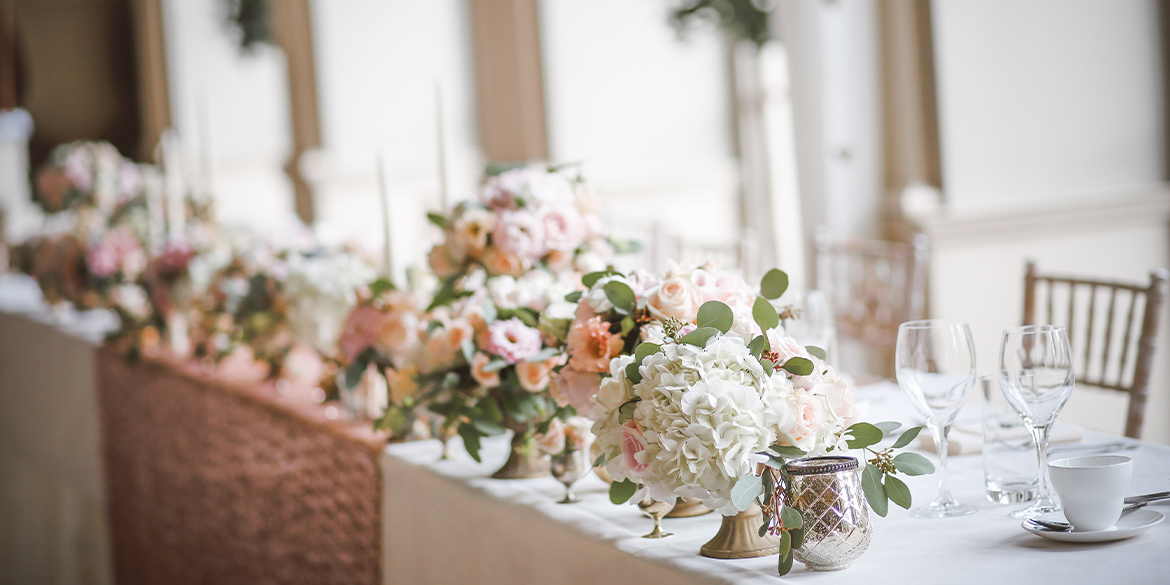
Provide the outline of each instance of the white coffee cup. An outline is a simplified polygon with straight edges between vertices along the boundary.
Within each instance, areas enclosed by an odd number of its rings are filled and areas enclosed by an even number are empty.
[[[1132,474],[1132,462],[1129,457],[1114,455],[1101,455],[1066,458],[1050,462],[1049,469],[1053,486],[1059,497],[1066,518],[1077,532],[1106,530],[1114,526],[1120,517]]]

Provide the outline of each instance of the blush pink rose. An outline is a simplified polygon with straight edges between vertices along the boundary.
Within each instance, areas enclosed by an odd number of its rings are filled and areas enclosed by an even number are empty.
[[[608,372],[610,360],[620,354],[624,344],[621,336],[609,331],[609,324],[598,317],[594,317],[585,321],[574,321],[570,328],[567,339],[570,358],[569,363],[574,369],[591,372]]]
[[[515,369],[520,385],[526,390],[533,393],[537,393],[546,389],[550,381],[552,370],[552,363],[549,361],[530,362],[524,361],[516,364]]]
[[[486,349],[492,353],[503,358],[513,364],[532,357],[541,351],[542,343],[541,333],[536,329],[528,326],[517,318],[512,318],[507,320],[493,322],[488,329],[489,335]]]
[[[592,398],[600,388],[601,378],[600,374],[575,370],[570,366],[561,369],[558,375],[552,379],[549,386],[550,394],[558,406],[572,405],[580,414],[587,414],[592,412]]]
[[[648,308],[655,317],[663,320],[672,317],[684,322],[693,322],[703,301],[703,296],[699,288],[687,276],[673,276],[663,281],[655,292],[649,296]]]
[[[576,209],[568,205],[553,205],[547,207],[541,215],[544,239],[544,249],[549,250],[556,250],[564,252],[572,251],[580,247],[587,234],[585,227],[580,215]]]
[[[647,443],[640,427],[635,421],[630,420],[623,425],[622,432],[621,451],[623,464],[628,471],[640,476],[648,466],[648,461],[641,461],[644,457],[638,457],[646,451]]]
[[[548,432],[541,434],[537,434],[535,438],[538,446],[542,452],[552,455],[558,454],[565,450],[566,442],[566,427],[560,418],[553,418],[549,424]]]
[[[379,309],[368,305],[361,305],[354,308],[347,317],[339,337],[338,346],[346,363],[351,363],[363,350],[372,345],[377,337],[382,322],[383,314]]]
[[[535,261],[542,257],[547,251],[544,242],[545,235],[543,221],[534,213],[527,210],[503,211],[499,216],[496,228],[492,235],[493,245],[520,258]]]
[[[792,431],[792,438],[798,446],[804,445],[809,447],[813,444],[825,421],[826,415],[823,409],[822,402],[813,396],[806,394],[798,397],[795,412],[796,424]]]

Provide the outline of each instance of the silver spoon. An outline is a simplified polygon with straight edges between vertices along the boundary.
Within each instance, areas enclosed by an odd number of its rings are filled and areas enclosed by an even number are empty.
[[[1072,531],[1073,527],[1070,523],[1059,521],[1050,521],[1035,519],[1027,519],[1024,525],[1038,531],[1059,532],[1067,532]],[[1122,510],[1122,514],[1127,512],[1145,507],[1148,502],[1140,502],[1126,505]]]
[[[1170,499],[1170,491],[1163,492],[1160,492],[1135,496],[1129,497],[1125,499],[1125,503],[1129,504],[1143,502],[1147,503],[1166,499]]]

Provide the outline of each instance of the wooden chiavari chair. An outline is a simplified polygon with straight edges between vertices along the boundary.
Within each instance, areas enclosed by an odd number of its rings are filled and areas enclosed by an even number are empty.
[[[1168,292],[1170,273],[1164,269],[1151,271],[1149,285],[1075,277],[1038,274],[1034,261],[1027,261],[1025,274],[1024,325],[1043,323],[1065,325],[1072,345],[1077,383],[1127,394],[1129,398],[1125,431],[1126,436],[1140,439],[1149,389],[1151,368],[1157,344],[1157,329]],[[1037,312],[1038,290],[1044,290],[1043,321],[1039,321]],[[1108,302],[1104,314],[1098,313],[1098,299]],[[1057,303],[1066,305],[1058,312]]]

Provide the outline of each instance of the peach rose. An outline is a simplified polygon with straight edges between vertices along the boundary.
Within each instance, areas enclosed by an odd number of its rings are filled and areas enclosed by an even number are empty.
[[[580,413],[587,414],[592,412],[592,398],[598,391],[601,381],[601,377],[598,373],[577,371],[570,366],[562,369],[557,376],[550,381],[549,389],[552,397],[559,406],[572,405]]]
[[[493,246],[487,249],[483,262],[488,273],[494,276],[507,275],[514,276],[519,276],[524,273],[524,265],[520,257],[516,255]]]
[[[548,361],[543,361],[533,362],[523,361],[516,364],[516,373],[519,379],[520,385],[526,390],[533,393],[541,392],[548,387],[552,370],[552,364]]]
[[[558,418],[554,418],[550,421],[548,430],[546,433],[535,435],[536,442],[541,451],[547,454],[554,455],[562,452],[565,448],[566,441],[565,424]]]
[[[446,246],[435,246],[431,251],[428,257],[429,263],[435,275],[441,278],[449,278],[455,275],[459,272],[461,261],[452,257],[451,252]]]
[[[585,321],[575,321],[570,328],[567,341],[570,358],[569,363],[572,368],[582,371],[591,372],[608,372],[610,360],[620,354],[624,346],[624,342],[620,335],[609,332],[609,324],[598,317],[594,317]]]
[[[419,324],[417,316],[411,313],[403,312],[390,312],[383,317],[377,327],[375,343],[383,352],[389,355],[396,355],[408,350],[418,343]]]
[[[654,316],[663,320],[672,317],[684,322],[693,322],[703,301],[703,296],[699,288],[687,276],[673,276],[663,281],[656,291],[648,298],[648,307]]]
[[[471,365],[471,374],[475,381],[482,386],[490,388],[498,386],[501,382],[498,371],[488,372],[484,371],[484,367],[490,362],[490,357],[486,354],[482,352],[477,352],[473,358]]]
[[[416,379],[418,372],[414,366],[409,366],[396,370],[390,369],[386,372],[389,389],[390,400],[395,404],[401,405],[406,397],[414,395],[418,389],[418,385]]]

